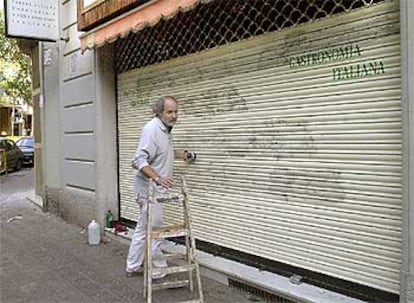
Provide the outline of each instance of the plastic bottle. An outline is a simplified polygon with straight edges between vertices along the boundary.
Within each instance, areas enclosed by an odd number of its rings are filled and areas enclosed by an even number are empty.
[[[88,244],[91,245],[98,245],[100,242],[100,228],[99,223],[98,223],[94,220],[92,220],[88,226]]]
[[[105,227],[108,228],[112,228],[113,215],[111,211],[112,210],[108,210],[107,215],[106,213]]]

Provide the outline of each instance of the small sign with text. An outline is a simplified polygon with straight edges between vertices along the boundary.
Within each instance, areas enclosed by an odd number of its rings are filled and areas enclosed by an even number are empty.
[[[58,10],[58,1],[42,0],[6,0],[5,3],[6,31],[6,35],[10,37],[32,39],[42,41],[57,41],[59,37]]]

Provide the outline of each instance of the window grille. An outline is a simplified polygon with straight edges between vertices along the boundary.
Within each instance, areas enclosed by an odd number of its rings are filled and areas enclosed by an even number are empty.
[[[132,33],[124,39],[119,39],[116,43],[116,69],[118,73],[137,68],[158,63],[174,58],[183,56],[229,43],[259,35],[267,32],[278,31],[303,23],[311,22],[317,19],[330,17],[335,14],[348,12],[354,9],[372,6],[379,2],[388,0],[259,0],[215,0],[207,3],[198,5],[195,9],[185,12],[179,12],[176,16],[161,21],[153,27],[147,27],[136,33]]]

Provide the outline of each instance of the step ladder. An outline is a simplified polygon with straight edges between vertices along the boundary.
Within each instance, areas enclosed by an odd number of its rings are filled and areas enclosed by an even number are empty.
[[[147,303],[152,303],[152,296],[153,290],[176,288],[188,286],[191,292],[194,292],[194,284],[193,277],[195,273],[198,293],[198,299],[182,301],[175,303],[203,303],[203,295],[201,283],[200,270],[198,262],[195,256],[196,247],[195,240],[192,230],[191,216],[188,201],[188,195],[185,177],[181,175],[181,194],[158,197],[155,202],[155,196],[153,192],[152,180],[150,183],[148,201],[150,203],[177,203],[182,205],[183,211],[183,224],[178,224],[159,227],[151,227],[151,207],[148,207],[147,216],[147,228],[146,245],[144,265],[144,275],[143,296]],[[164,254],[161,256],[151,256],[152,246],[152,240],[157,239],[165,239],[174,237],[185,237],[185,244],[186,252],[183,254]],[[169,281],[162,283],[153,283],[152,279],[152,275],[159,275],[180,273],[181,272],[188,272],[188,279],[182,280]],[[184,265],[176,265],[163,268],[154,268],[152,262],[154,259],[159,260],[185,260]]]

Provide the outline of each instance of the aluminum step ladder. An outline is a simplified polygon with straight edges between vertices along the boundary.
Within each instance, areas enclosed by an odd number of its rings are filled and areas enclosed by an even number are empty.
[[[144,275],[143,296],[147,303],[152,303],[152,298],[153,290],[187,287],[188,285],[191,292],[194,293],[194,273],[196,279],[198,295],[198,299],[175,302],[178,303],[203,303],[203,295],[201,281],[199,264],[195,256],[196,247],[195,240],[192,230],[192,224],[189,206],[187,189],[185,177],[181,175],[181,194],[158,197],[156,202],[153,190],[152,181],[150,181],[148,203],[177,203],[182,205],[183,211],[183,224],[170,225],[159,227],[151,227],[151,207],[148,207],[147,216],[147,228],[146,245],[144,265]],[[157,239],[165,239],[174,237],[185,237],[185,244],[186,252],[183,254],[164,254],[161,256],[151,256],[152,246],[152,240]],[[169,281],[161,283],[153,283],[152,279],[152,275],[159,275],[180,273],[181,272],[188,272],[188,279],[182,280]],[[155,259],[160,260],[185,260],[184,265],[176,265],[163,268],[154,268],[151,262]]]

